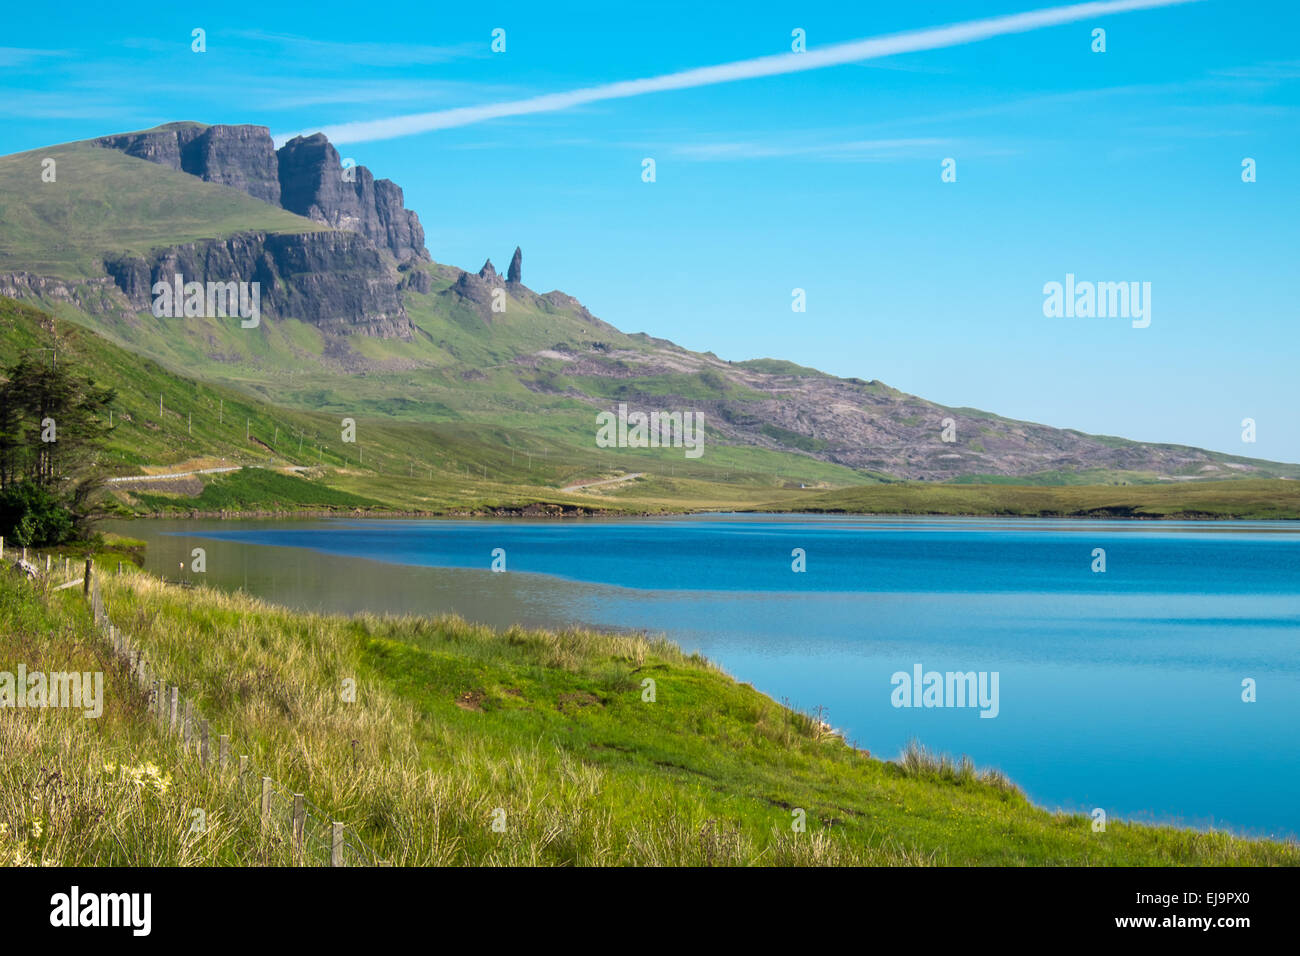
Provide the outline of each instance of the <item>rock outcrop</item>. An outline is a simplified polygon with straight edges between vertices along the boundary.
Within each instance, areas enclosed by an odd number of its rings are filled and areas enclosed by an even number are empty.
[[[516,285],[522,284],[522,255],[521,248],[517,246],[514,253],[508,268],[507,277],[507,282]]]
[[[414,262],[408,261],[399,266],[399,273],[401,277],[400,288],[428,295],[432,288],[432,281],[428,271],[418,268],[413,268]]]
[[[268,128],[249,125],[226,126],[204,126],[192,123],[174,123],[148,131],[104,137],[93,141],[96,145],[122,151],[129,155],[171,167],[207,181],[230,186],[268,203],[280,205],[281,190],[275,150]]]
[[[343,168],[339,155],[323,134],[294,138],[277,151],[267,128],[253,125],[203,125],[195,123],[174,123],[146,131],[102,137],[92,143],[241,190],[250,196],[338,229],[360,233],[376,245],[389,251],[400,262],[413,257],[421,261],[432,261],[424,245],[424,231],[416,213],[405,208],[403,190],[390,180],[378,180],[363,166]]]
[[[206,128],[200,124],[184,122],[167,124],[150,130],[103,137],[91,141],[93,145],[120,151],[134,157],[167,166],[179,171],[192,172],[184,168],[182,156],[185,150]]]
[[[322,134],[292,139],[277,151],[265,126],[174,123],[151,130],[99,138],[92,143],[243,191],[255,198],[326,225],[337,231],[301,234],[247,234],[155,250],[147,257],[118,257],[105,262],[114,299],[119,288],[132,309],[149,309],[153,283],[180,273],[188,281],[258,281],[261,285],[262,313],[270,318],[300,318],[330,332],[409,338],[413,331],[402,302],[403,291],[429,292],[430,279],[419,266],[430,261],[418,215],[405,207],[402,189],[390,180],[376,180],[368,169],[358,166],[344,169],[337,151]],[[103,300],[103,290],[45,290],[45,292]],[[112,310],[112,302],[96,301],[97,311]],[[14,280],[15,290],[31,292],[24,281]]]
[[[430,257],[424,247],[424,233],[417,215],[405,207],[402,189],[390,180],[376,180],[365,166],[343,167],[338,152],[322,133],[306,137],[296,137],[285,144],[277,153],[282,208],[335,228],[360,233],[390,251],[400,262],[413,256],[427,261]]]
[[[492,319],[491,307],[494,290],[501,287],[499,278],[489,261],[479,273],[461,272],[450,288],[444,291],[443,296],[458,297],[480,315],[485,321],[490,323]]]
[[[47,303],[64,303],[74,306],[89,315],[112,315],[126,317],[132,313],[130,304],[110,277],[101,277],[72,280],[39,275],[27,272],[0,273],[0,296],[21,300],[38,300]]]
[[[350,232],[317,232],[298,234],[243,234],[219,240],[191,243],[154,251],[149,258],[125,257],[105,261],[105,269],[136,311],[148,311],[153,304],[152,286],[159,281],[171,283],[178,273],[184,281],[213,282],[247,281],[260,283],[261,312],[264,318],[294,318],[313,324],[325,332],[409,339],[413,331],[401,299],[397,269],[366,238]]]
[[[281,197],[278,164],[269,131],[265,127],[241,125],[237,126],[210,126],[194,139],[182,153],[182,169],[208,181],[230,186],[273,205],[280,205]]]

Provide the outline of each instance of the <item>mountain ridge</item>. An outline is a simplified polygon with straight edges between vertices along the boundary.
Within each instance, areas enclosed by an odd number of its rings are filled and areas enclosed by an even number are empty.
[[[641,333],[627,334],[594,316],[576,298],[557,290],[540,295],[523,284],[522,250],[516,246],[504,278],[488,259],[477,273],[433,261],[417,215],[403,206],[400,188],[356,166],[349,181],[336,151],[323,136],[297,137],[275,151],[266,127],[177,124],[0,158],[0,210],[20,224],[17,237],[0,237],[0,292],[54,309],[147,356],[300,408],[321,405],[430,421],[477,421],[489,426],[547,414],[574,445],[592,442],[594,412],[618,407],[690,408],[705,414],[712,444],[765,449],[844,466],[865,481],[1019,479],[1066,484],[1300,475],[1299,467],[1177,445],[1128,441],[1019,421],[974,409],[945,407],[868,380],[836,377],[774,358],[730,362]],[[149,289],[179,271],[188,279],[255,279],[263,283],[269,323],[243,335],[218,322],[181,324],[147,315]],[[26,187],[40,156],[57,154],[73,185],[60,207],[60,192]],[[59,278],[42,271],[50,249],[61,241],[83,270],[80,278]],[[107,212],[96,205],[95,176],[113,178],[115,206]],[[171,198],[161,221],[148,219],[149,196],[164,187]],[[42,230],[42,215],[68,224],[59,238]],[[83,236],[82,220],[97,215],[100,231]]]
[[[388,179],[377,180],[365,166],[344,167],[337,151],[322,134],[294,138],[276,150],[268,128],[254,125],[206,125],[187,121],[167,124],[153,129],[96,138],[87,143],[188,173],[203,180],[233,187],[255,198],[333,228],[356,232],[389,250],[399,262],[410,258],[429,259],[418,214],[405,208],[402,189]]]

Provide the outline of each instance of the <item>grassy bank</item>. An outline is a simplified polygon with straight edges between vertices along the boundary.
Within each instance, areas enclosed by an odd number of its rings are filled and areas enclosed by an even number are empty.
[[[586,632],[494,631],[453,619],[344,618],[293,613],[236,595],[166,586],[141,572],[102,578],[112,620],[144,650],[159,673],[181,686],[232,747],[289,790],[304,793],[336,820],[345,821],[382,857],[399,865],[564,864],[1297,864],[1300,846],[1112,821],[1105,833],[1093,833],[1089,818],[1038,810],[1001,776],[914,752],[901,762],[882,762],[667,642]],[[290,862],[287,841],[259,829],[254,798],[232,770],[205,772],[149,719],[142,694],[109,658],[77,588],[43,593],[7,570],[0,572],[0,670],[107,670],[104,716],[90,721],[63,710],[0,710],[0,859],[78,865],[242,865]],[[806,811],[806,833],[792,830],[793,811]],[[206,830],[194,833],[194,809],[205,810]],[[344,700],[344,680],[356,680],[356,700]],[[644,700],[647,679],[654,680],[654,701]]]
[[[1112,486],[1108,485],[1044,486],[997,484],[988,485],[916,483],[877,484],[811,494],[794,501],[785,499],[767,504],[756,510],[776,512],[943,515],[1176,519],[1238,519],[1271,520],[1300,518],[1300,481],[1284,479],[1239,479],[1223,481]]]

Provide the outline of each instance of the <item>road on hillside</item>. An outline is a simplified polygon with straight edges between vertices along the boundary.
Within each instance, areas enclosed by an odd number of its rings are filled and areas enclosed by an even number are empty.
[[[116,477],[105,479],[109,483],[169,480],[190,477],[199,475],[232,472],[248,468],[265,467],[263,466],[224,466],[177,473],[149,474],[141,475]],[[294,471],[306,471],[308,466],[284,466],[285,470]]]
[[[581,482],[567,486],[561,489],[562,492],[571,492],[580,491],[588,488],[618,483],[642,477],[645,473],[633,473],[620,477],[595,481]]]

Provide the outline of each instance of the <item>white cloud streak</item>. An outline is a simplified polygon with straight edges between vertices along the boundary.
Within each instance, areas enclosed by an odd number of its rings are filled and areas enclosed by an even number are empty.
[[[1188,3],[1198,0],[1100,0],[842,43],[804,52],[779,54],[524,99],[336,125],[320,129],[335,144],[383,140],[508,117],[560,111],[590,103],[806,71],[913,52],[957,46],[1001,36],[1027,32],[1086,19]],[[276,136],[277,146],[291,136]]]
[[[673,154],[685,159],[701,161],[782,158],[802,158],[852,161],[885,160],[908,154],[927,154],[935,148],[950,145],[951,140],[940,138],[894,138],[800,145],[786,143],[767,143],[746,141],[679,145],[672,149]]]

